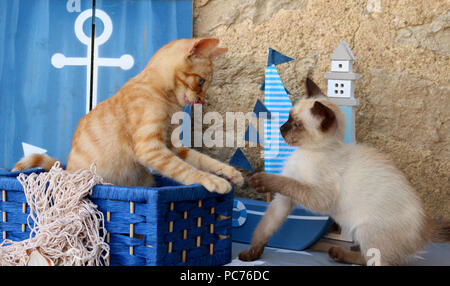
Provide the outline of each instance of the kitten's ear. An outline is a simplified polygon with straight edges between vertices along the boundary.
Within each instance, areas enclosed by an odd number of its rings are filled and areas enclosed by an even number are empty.
[[[311,113],[315,116],[321,118],[322,121],[320,126],[322,131],[324,132],[330,129],[333,125],[337,123],[336,118],[334,111],[330,109],[330,108],[318,101],[315,101],[313,106],[311,109]]]
[[[322,92],[320,88],[309,78],[307,78],[306,81],[305,85],[306,89],[306,98],[313,98],[318,97],[325,96]]]
[[[210,53],[210,57],[214,57],[218,56],[227,52],[229,50],[226,48],[216,48]]]
[[[190,48],[188,52],[188,56],[190,57],[195,55],[209,57],[219,55],[227,51],[227,49],[221,48],[217,48],[218,43],[219,45],[219,41],[218,39],[210,38],[204,38],[200,39],[197,39]]]

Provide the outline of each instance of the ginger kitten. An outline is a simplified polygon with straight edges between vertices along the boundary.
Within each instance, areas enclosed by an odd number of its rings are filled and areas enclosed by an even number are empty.
[[[253,260],[260,257],[268,240],[284,221],[296,203],[313,211],[330,215],[341,227],[351,233],[355,241],[359,243],[361,253],[334,247],[329,250],[330,257],[339,261],[357,264],[366,264],[369,257],[368,250],[373,248],[379,250],[382,265],[398,265],[404,263],[408,257],[424,247],[432,235],[421,202],[405,177],[388,158],[374,149],[360,144],[352,145],[344,144],[345,116],[338,106],[328,100],[314,82],[307,78],[306,84],[307,98],[297,103],[292,109],[288,121],[279,128],[287,144],[299,147],[286,162],[282,175],[263,173],[257,173],[250,178],[249,185],[259,192],[276,192],[275,198],[270,204],[264,216],[254,232],[250,248],[239,255],[240,260]]]
[[[135,186],[152,186],[154,177],[147,171],[147,167],[184,184],[200,183],[211,192],[225,193],[231,190],[230,182],[218,176],[223,176],[235,184],[240,185],[244,182],[240,173],[232,167],[189,148],[182,147],[178,148],[174,147],[167,133],[172,115],[186,105],[205,102],[205,93],[212,79],[213,71],[212,59],[228,50],[218,47],[218,39],[201,38],[203,39],[184,39],[176,40],[164,46],[155,54],[142,72],[130,80],[112,97],[100,103],[90,112],[81,119],[74,134],[67,165],[67,170],[87,169],[95,161],[98,174],[102,176],[106,182],[118,185]],[[34,154],[24,158],[15,165],[13,170],[20,170],[35,167],[43,167],[48,170],[56,160],[45,155]]]

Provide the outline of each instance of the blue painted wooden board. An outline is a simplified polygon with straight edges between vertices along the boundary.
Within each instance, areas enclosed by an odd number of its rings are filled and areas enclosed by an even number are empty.
[[[62,69],[57,69],[51,65],[51,58],[54,53],[61,52],[70,56],[86,56],[86,47],[75,38],[74,31],[74,23],[77,13],[68,13],[66,9],[66,1],[59,1],[9,0],[0,2],[0,163],[0,167],[11,168],[17,160],[24,156],[21,143],[25,142],[48,150],[49,154],[56,156],[65,162],[69,153],[72,136],[79,118],[85,114],[85,100],[84,89],[86,82],[85,69],[78,67],[66,67]],[[90,1],[85,1],[81,3],[83,9],[89,7]]]
[[[86,112],[87,101],[90,96],[88,90],[90,83],[86,66],[75,66],[67,65],[57,69],[52,63],[52,56],[58,52],[66,57],[86,58],[91,56],[88,52],[88,47],[75,36],[74,27],[77,18],[88,9],[94,9],[92,0],[80,0],[80,10],[71,11],[67,9],[67,0],[10,0],[0,2],[0,111],[0,167],[9,169],[23,156],[22,141],[46,149],[50,155],[59,158],[65,165],[69,153],[73,133],[79,120]],[[155,51],[168,42],[177,38],[188,38],[192,36],[192,0],[175,1],[151,0],[128,1],[122,0],[96,0],[96,9],[104,11],[111,19],[113,26],[112,34],[103,45],[99,46],[98,57],[119,58],[123,55],[128,54],[133,57],[134,62],[131,68],[125,70],[118,67],[98,67],[97,102],[109,98],[130,78],[134,76],[144,68]],[[88,17],[82,26],[83,33],[90,38],[92,26],[92,17]],[[97,38],[101,35],[104,29],[102,22],[95,16]]]
[[[333,220],[327,216],[311,212],[300,206],[296,206],[286,220],[270,239],[267,246],[298,250],[302,250],[312,245],[326,233],[333,223]],[[250,243],[254,231],[259,222],[262,218],[267,208],[268,204],[265,202],[241,198],[236,198],[235,201],[238,200],[242,202],[241,207],[244,206],[245,211],[238,211],[239,208],[235,206],[233,210],[233,224],[232,237],[233,241],[239,242]],[[239,217],[241,218],[238,224]]]
[[[176,1],[160,0],[145,1],[139,0],[96,0],[96,8],[105,11],[111,19],[113,26],[113,31],[108,41],[99,47],[99,57],[118,58],[125,54],[131,55],[134,60],[134,64],[132,68],[128,70],[123,70],[119,68],[103,67],[99,67],[98,88],[98,103],[110,97],[116,93],[128,79],[136,75],[143,70],[154,53],[164,45],[173,40],[180,38],[192,38],[192,0],[180,0]],[[97,18],[95,19],[96,29],[96,37],[100,36],[104,29],[102,21]]]

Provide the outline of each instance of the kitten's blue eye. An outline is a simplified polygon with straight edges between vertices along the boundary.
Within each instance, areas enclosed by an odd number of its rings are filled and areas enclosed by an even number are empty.
[[[202,86],[204,84],[205,80],[204,78],[200,77],[199,76],[198,82],[198,86]]]

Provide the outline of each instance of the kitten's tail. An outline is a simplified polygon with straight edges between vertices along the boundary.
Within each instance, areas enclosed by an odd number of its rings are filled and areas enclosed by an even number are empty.
[[[54,164],[59,159],[53,158],[51,157],[46,154],[32,154],[22,158],[21,160],[16,163],[12,170],[12,171],[16,171],[28,169],[33,168],[42,168],[46,170],[47,171],[49,171]]]

